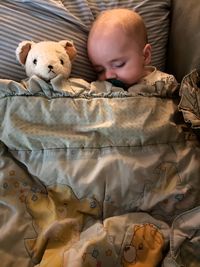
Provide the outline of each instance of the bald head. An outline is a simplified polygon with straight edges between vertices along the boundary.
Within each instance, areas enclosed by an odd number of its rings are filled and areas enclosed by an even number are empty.
[[[139,14],[131,10],[122,8],[119,8],[115,9],[104,11],[99,15],[95,21],[92,26],[89,34],[88,41],[89,43],[91,38],[95,37],[96,34],[106,35],[107,34],[109,38],[109,34],[115,29],[117,29],[121,30],[123,34],[127,37],[131,39],[131,38],[138,43],[141,48],[143,48],[147,42],[147,34],[145,25],[143,21],[143,20]]]

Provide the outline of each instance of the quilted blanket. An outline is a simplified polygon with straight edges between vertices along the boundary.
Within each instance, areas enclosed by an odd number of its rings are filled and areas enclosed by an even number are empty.
[[[62,80],[60,76],[48,84],[36,77],[18,83],[10,80],[0,80],[0,252],[1,266],[6,267],[14,266],[83,267],[114,267],[195,266],[200,266],[200,144],[195,135],[184,121],[182,114],[184,99],[195,99],[194,92],[200,94],[192,78],[197,75],[193,73],[182,84],[183,99],[179,107],[177,95],[170,84],[159,82],[152,86],[135,85],[127,92],[106,82],[94,82],[90,84],[80,79]]]

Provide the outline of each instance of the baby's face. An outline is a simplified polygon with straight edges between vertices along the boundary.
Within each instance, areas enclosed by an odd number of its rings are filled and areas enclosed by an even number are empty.
[[[144,66],[149,64],[151,59],[151,50],[150,45],[147,44],[144,48],[140,48],[138,44],[131,38],[125,35],[123,31],[119,29],[115,29],[111,32],[107,31],[102,34],[95,32],[91,35],[88,41],[88,55],[98,75],[99,80],[116,79],[121,81],[128,86],[138,82],[145,74]]]

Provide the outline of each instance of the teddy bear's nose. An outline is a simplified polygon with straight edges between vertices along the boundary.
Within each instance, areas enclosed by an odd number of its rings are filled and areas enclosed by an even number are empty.
[[[48,65],[49,70],[52,70],[53,68],[53,66],[52,65]]]

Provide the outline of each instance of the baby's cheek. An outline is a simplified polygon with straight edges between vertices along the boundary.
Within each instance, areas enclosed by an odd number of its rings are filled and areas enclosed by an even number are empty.
[[[136,83],[142,78],[143,74],[142,70],[138,69],[129,69],[131,70],[127,71],[124,77],[125,77],[127,83],[132,84]]]
[[[126,72],[123,72],[118,75],[118,79],[119,79],[125,82],[126,83],[130,84],[130,82],[131,84],[135,76],[135,74],[134,73],[129,71],[124,71]]]

